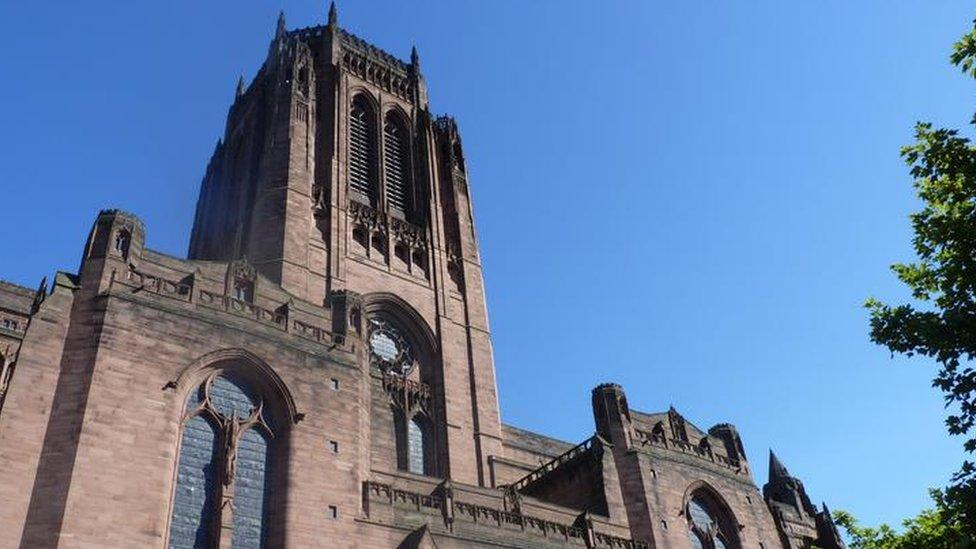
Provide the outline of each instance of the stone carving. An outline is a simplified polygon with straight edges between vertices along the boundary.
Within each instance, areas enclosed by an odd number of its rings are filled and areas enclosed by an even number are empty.
[[[233,262],[231,267],[234,280],[244,280],[252,282],[256,279],[257,275],[255,267],[249,264],[246,259]]]
[[[373,231],[380,231],[384,233],[387,231],[387,221],[386,217],[376,210],[371,207],[356,201],[351,200],[348,207],[348,211],[354,222],[367,228]]]
[[[229,485],[235,476],[236,469],[238,440],[240,435],[241,423],[234,418],[228,418],[223,423],[224,471],[223,482],[225,486]]]
[[[429,414],[431,410],[431,387],[425,383],[411,380],[388,372],[383,372],[383,387],[389,398],[391,404],[403,411],[407,417],[412,416],[415,411],[419,410]]]
[[[412,249],[417,248],[424,250],[428,250],[428,241],[425,232],[419,227],[397,218],[390,218],[390,224],[395,240],[399,243],[404,243]]]

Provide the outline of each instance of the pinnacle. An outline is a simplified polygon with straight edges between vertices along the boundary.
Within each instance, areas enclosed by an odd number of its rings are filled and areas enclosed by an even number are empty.
[[[328,13],[328,25],[333,27],[337,25],[338,21],[338,14],[335,2],[331,1]]]
[[[770,450],[769,457],[769,476],[770,480],[777,478],[788,478],[790,475],[786,468],[772,450]]]

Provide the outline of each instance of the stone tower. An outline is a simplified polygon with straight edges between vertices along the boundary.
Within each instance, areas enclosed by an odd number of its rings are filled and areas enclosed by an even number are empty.
[[[297,297],[319,305],[344,307],[364,296],[387,296],[424,320],[440,352],[429,375],[438,413],[447,427],[440,435],[441,467],[448,467],[453,478],[484,485],[486,456],[498,452],[500,429],[493,361],[478,248],[460,136],[454,119],[431,117],[418,52],[414,49],[407,64],[340,28],[334,3],[326,25],[287,32],[282,14],[265,62],[250,85],[239,84],[223,135],[209,163],[199,196],[188,258],[200,260],[246,260],[255,270]]]

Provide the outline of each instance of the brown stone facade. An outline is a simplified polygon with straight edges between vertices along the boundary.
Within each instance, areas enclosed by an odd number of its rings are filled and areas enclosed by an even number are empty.
[[[146,249],[146,229],[137,217],[120,210],[104,210],[94,222],[78,273],[59,273],[36,291],[0,282],[0,548],[101,547],[535,547],[638,548],[843,546],[825,511],[813,508],[802,485],[773,458],[770,483],[760,495],[736,428],[724,423],[702,432],[673,409],[656,415],[630,410],[622,387],[608,383],[593,389],[594,434],[577,445],[501,424],[479,251],[460,132],[453,118],[432,116],[417,52],[406,63],[340,28],[334,5],[325,25],[289,31],[281,17],[263,67],[249,85],[241,84],[202,184],[187,260]]]

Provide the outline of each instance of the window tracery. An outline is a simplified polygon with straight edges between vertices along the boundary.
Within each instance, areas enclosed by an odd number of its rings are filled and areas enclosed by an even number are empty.
[[[693,493],[686,506],[686,514],[688,521],[688,537],[692,548],[697,549],[731,549],[739,547],[737,535],[733,529],[733,522],[728,514],[717,501],[706,492],[700,489]]]
[[[389,308],[383,310],[375,303],[368,303],[364,337],[370,366],[380,371],[382,379],[382,389],[389,399],[389,410],[392,416],[391,426],[395,449],[394,463],[397,469],[419,475],[436,476],[438,472],[436,447],[440,434],[435,427],[434,417],[438,417],[433,391],[430,385],[432,373],[425,361],[430,359],[430,349],[423,344],[427,341],[410,329],[413,321],[402,318],[401,313]]]
[[[216,546],[221,523],[231,522],[233,528],[231,545],[232,549],[259,549],[264,546],[268,525],[270,483],[273,455],[274,425],[265,408],[264,399],[244,380],[230,372],[220,371],[212,374],[196,387],[186,399],[169,534],[169,549],[210,548]]]
[[[382,371],[402,376],[407,376],[412,372],[416,364],[410,345],[395,327],[386,320],[379,318],[371,318],[368,338],[371,364],[378,366]]]

